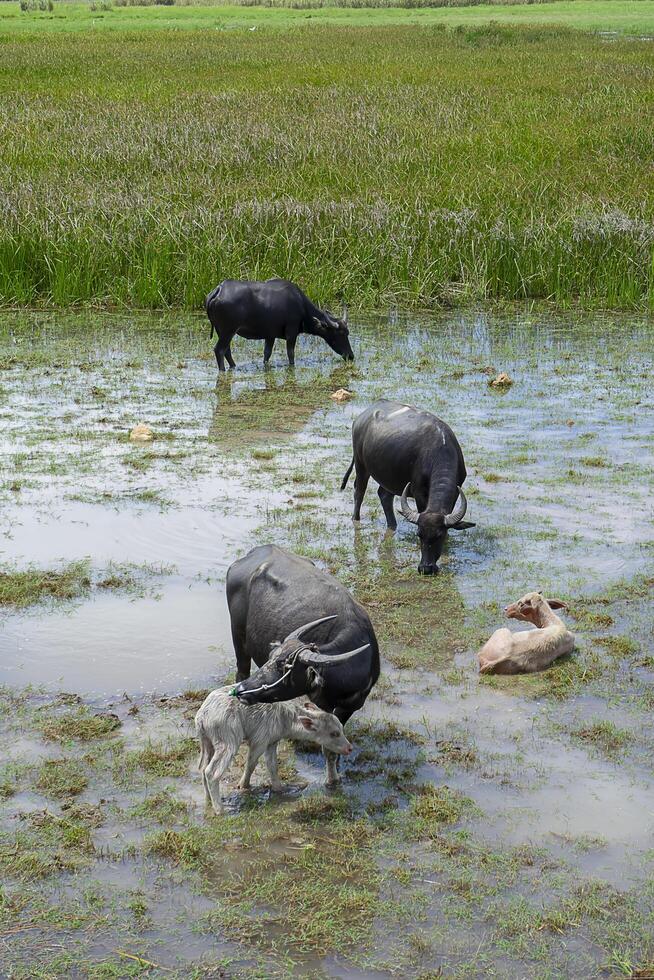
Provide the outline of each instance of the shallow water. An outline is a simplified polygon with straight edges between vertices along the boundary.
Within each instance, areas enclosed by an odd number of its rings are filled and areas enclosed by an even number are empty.
[[[0,612],[0,683],[78,692],[95,703],[226,682],[234,668],[224,589],[228,565],[255,544],[271,541],[304,551],[335,571],[356,590],[381,562],[397,572],[396,592],[403,597],[430,586],[414,574],[419,555],[414,529],[402,520],[396,536],[387,536],[374,487],[369,488],[359,529],[350,524],[352,484],[343,495],[337,488],[351,457],[350,428],[353,417],[377,396],[395,398],[432,409],[454,428],[466,456],[469,532],[450,536],[440,578],[461,607],[460,624],[478,613],[491,628],[502,625],[500,608],[533,587],[564,596],[588,596],[653,569],[654,519],[651,492],[654,455],[653,323],[632,317],[555,317],[530,313],[502,317],[481,313],[444,313],[429,319],[398,316],[357,318],[352,333],[357,362],[344,368],[320,342],[306,338],[299,345],[297,370],[289,372],[278,349],[270,371],[261,370],[259,344],[236,346],[237,371],[218,380],[203,321],[190,318],[3,316],[0,327],[0,568],[48,567],[89,557],[95,582],[111,567],[138,566],[147,585],[143,593],[94,589],[78,601]],[[653,749],[646,732],[626,760],[604,756],[583,743],[570,741],[564,730],[602,715],[638,733],[645,716],[626,688],[562,702],[523,696],[519,687],[479,685],[474,647],[455,643],[429,671],[382,667],[393,697],[370,699],[361,717],[397,720],[427,733],[428,750],[449,738],[474,745],[481,762],[470,770],[450,772],[430,753],[420,776],[458,788],[481,806],[485,816],[471,822],[475,832],[491,843],[544,845],[580,870],[619,885],[642,878],[654,833]],[[652,654],[651,604],[626,605],[618,625]],[[375,779],[347,782],[357,769],[356,753],[346,762],[344,791],[363,807],[381,792]],[[129,444],[127,433],[137,421],[151,424],[157,438],[145,446]],[[380,974],[327,960],[320,967],[327,975],[372,977]],[[299,774],[311,786],[321,781],[321,762],[299,756]],[[505,394],[490,390],[487,378],[501,369],[515,381]],[[328,395],[342,385],[356,393],[353,401],[339,406]],[[571,851],[571,840],[598,839],[600,844]],[[394,638],[381,651],[396,658],[403,644]],[[647,691],[654,676],[644,668],[638,676]],[[415,616],[433,599],[422,591]],[[234,812],[242,803],[237,793],[227,803]],[[373,622],[384,613],[372,603]]]
[[[478,529],[452,538],[443,566],[452,570],[463,599],[505,600],[529,587],[592,590],[646,567],[652,556],[652,507],[644,476],[653,463],[650,325],[628,319],[496,318],[483,314],[440,315],[433,323],[402,318],[361,320],[353,330],[358,361],[353,371],[335,369],[334,357],[315,340],[304,339],[296,373],[286,371],[279,350],[272,371],[260,371],[258,344],[240,344],[237,372],[216,384],[216,371],[199,336],[205,324],[175,325],[157,318],[58,321],[33,315],[26,324],[5,316],[1,338],[8,355],[19,361],[2,374],[0,457],[7,487],[15,479],[25,484],[19,493],[3,492],[0,563],[45,566],[89,556],[98,569],[110,561],[175,566],[155,584],[162,599],[134,604],[129,597],[99,596],[73,611],[3,616],[0,681],[53,684],[85,693],[170,689],[229,669],[231,658],[223,580],[229,564],[254,542],[275,535],[309,483],[320,494],[321,530],[312,513],[312,534],[323,541],[335,527],[346,548],[352,548],[351,489],[341,496],[335,487],[350,458],[349,429],[353,417],[371,399],[384,394],[433,409],[455,428],[468,463],[469,516]],[[361,532],[372,549],[384,528],[374,490],[369,488]],[[136,421],[148,421],[160,438],[148,446],[129,445],[125,434]],[[414,560],[417,550],[412,529],[403,522],[395,544],[399,561]],[[483,369],[507,370],[516,383],[505,395],[490,391]],[[346,378],[358,397],[343,407],[329,402],[329,385]],[[230,411],[245,400],[246,427],[230,438]],[[273,468],[250,453],[275,445]],[[269,435],[284,411],[283,441]],[[129,467],[142,456],[152,457],[143,472]],[[323,394],[312,395],[318,381],[328,384]],[[157,495],[153,503],[138,498],[143,491]]]

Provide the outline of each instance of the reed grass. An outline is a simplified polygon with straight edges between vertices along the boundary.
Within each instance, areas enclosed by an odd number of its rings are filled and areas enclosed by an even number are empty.
[[[414,307],[471,300],[541,298],[618,308],[654,306],[654,257],[652,84],[654,47],[638,40],[607,40],[558,28],[489,26],[451,29],[428,27],[345,28],[329,26],[292,30],[46,34],[1,37],[0,92],[4,137],[0,142],[0,171],[5,192],[0,202],[0,302],[62,306],[91,301],[110,305],[198,307],[209,289],[224,277],[289,276],[325,303],[344,297],[356,307],[394,302]]]

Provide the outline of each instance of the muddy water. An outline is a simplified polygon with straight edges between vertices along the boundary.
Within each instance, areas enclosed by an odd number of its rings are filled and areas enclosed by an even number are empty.
[[[269,372],[261,371],[259,345],[242,343],[234,350],[239,370],[218,380],[201,319],[4,317],[0,323],[0,348],[6,369],[0,374],[1,566],[47,568],[89,556],[97,579],[110,564],[143,566],[148,594],[94,591],[80,602],[0,615],[0,682],[78,692],[97,700],[149,692],[170,692],[227,678],[234,664],[223,584],[230,563],[257,542],[291,543],[353,579],[383,556],[403,570],[418,564],[414,530],[402,522],[396,538],[387,538],[376,494],[369,488],[360,530],[350,524],[351,494],[337,491],[351,455],[349,431],[353,417],[375,397],[398,398],[433,410],[455,428],[468,464],[469,517],[478,527],[451,539],[442,570],[469,611],[493,602],[502,606],[533,587],[567,595],[589,594],[653,568],[654,542],[651,478],[654,465],[652,322],[629,318],[457,313],[430,318],[360,317],[353,328],[354,367],[340,368],[331,352],[310,338],[301,342],[296,372],[287,371],[279,349]],[[478,686],[474,648],[450,658],[460,683],[445,683],[439,674],[387,669],[396,702],[370,701],[366,713],[426,727],[433,739],[454,731],[472,738],[488,759],[486,770],[447,778],[484,805],[486,834],[512,842],[601,836],[607,846],[578,861],[616,880],[638,872],[638,854],[650,846],[654,829],[654,786],[643,758],[624,768],[556,736],[556,725],[608,712],[605,704],[582,698],[566,708]],[[157,438],[147,446],[130,445],[126,434],[137,421],[151,424]],[[507,371],[515,383],[503,394],[489,389],[488,380],[495,371]],[[329,392],[344,384],[357,396],[343,407],[330,401]],[[444,781],[442,770],[432,765],[429,778]],[[626,716],[614,707],[607,713],[622,724]]]

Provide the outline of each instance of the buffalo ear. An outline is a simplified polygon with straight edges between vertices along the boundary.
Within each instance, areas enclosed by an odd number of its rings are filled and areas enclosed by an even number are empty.
[[[555,599],[546,599],[547,603],[551,609],[563,609],[567,610],[568,608],[567,604],[561,600]]]
[[[449,529],[451,530],[465,530],[471,528],[476,527],[476,523],[467,521],[461,521]]]
[[[307,667],[307,676],[309,683],[310,687],[322,687],[324,684],[324,679],[321,673],[319,673],[316,669],[312,667]]]

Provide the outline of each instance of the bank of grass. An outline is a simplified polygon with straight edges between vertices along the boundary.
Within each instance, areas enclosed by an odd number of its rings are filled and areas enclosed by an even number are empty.
[[[83,31],[74,35],[37,30],[1,35],[0,100],[13,136],[0,147],[7,192],[0,206],[0,302],[67,305],[87,301],[148,307],[199,307],[208,289],[225,276],[292,276],[318,300],[372,306],[394,301],[408,307],[478,299],[535,297],[620,308],[654,305],[651,91],[653,46],[637,40],[606,40],[557,27],[484,25],[357,27],[326,25],[286,32],[267,28],[279,11],[257,11],[258,31],[188,30],[182,44],[176,31],[149,32],[156,9],[142,8],[141,31]],[[119,26],[128,8],[106,14]]]

